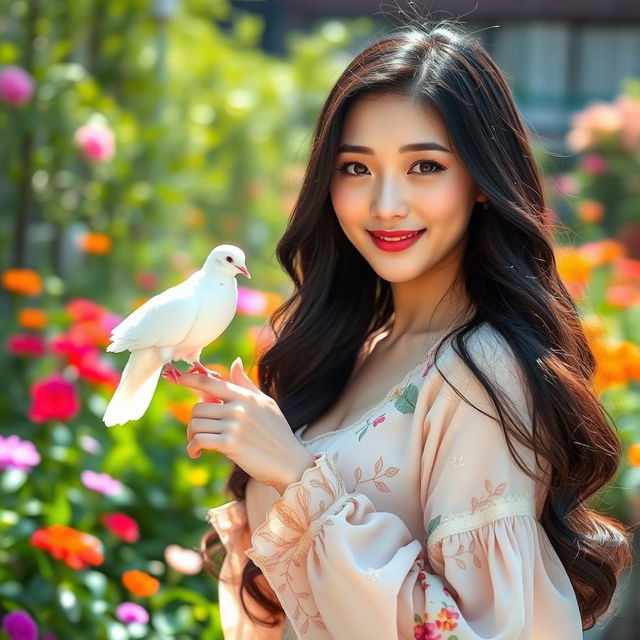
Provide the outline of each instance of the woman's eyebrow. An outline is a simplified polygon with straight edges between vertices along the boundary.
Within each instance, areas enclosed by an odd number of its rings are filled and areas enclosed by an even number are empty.
[[[445,152],[452,153],[451,151],[438,143],[431,141],[432,142],[416,143],[405,145],[399,148],[400,152],[431,150],[443,151]],[[347,152],[361,153],[373,155],[374,151],[369,147],[357,145],[341,144],[338,149],[338,153]]]

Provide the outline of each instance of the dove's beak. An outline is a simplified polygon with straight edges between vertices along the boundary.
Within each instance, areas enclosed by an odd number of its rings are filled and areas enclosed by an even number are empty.
[[[247,278],[251,279],[251,277],[246,267],[242,266],[237,266],[237,267]]]

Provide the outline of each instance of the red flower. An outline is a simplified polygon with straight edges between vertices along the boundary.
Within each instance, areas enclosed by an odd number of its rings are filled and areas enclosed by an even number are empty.
[[[7,350],[14,355],[23,356],[43,356],[46,352],[46,344],[41,336],[32,334],[15,334],[7,337],[6,346]]]
[[[63,378],[61,374],[55,373],[49,377],[34,384],[31,390],[31,405],[28,411],[29,418],[33,421],[39,423],[54,419],[65,421],[72,419],[79,413],[80,407],[79,397],[75,386]]]
[[[38,529],[30,536],[31,545],[44,549],[57,558],[61,559],[69,566],[74,569],[84,569],[91,565],[97,566],[102,564],[104,560],[101,547],[101,543],[96,537],[68,526],[59,524],[56,524]]]
[[[52,351],[57,354],[66,356],[68,363],[78,368],[86,362],[93,360],[98,357],[98,349],[94,346],[78,340],[71,336],[66,334],[59,334],[50,341]]]
[[[138,541],[140,536],[137,522],[133,518],[122,512],[116,512],[103,515],[101,519],[103,523],[112,533],[129,543],[133,543]]]
[[[90,300],[81,298],[76,298],[68,303],[65,308],[66,312],[74,322],[79,322],[87,320],[95,320],[99,319],[108,312],[105,308]]]
[[[79,376],[88,382],[96,384],[102,384],[115,391],[118,385],[120,378],[120,373],[114,369],[109,365],[102,362],[99,359],[86,361],[77,366]]]

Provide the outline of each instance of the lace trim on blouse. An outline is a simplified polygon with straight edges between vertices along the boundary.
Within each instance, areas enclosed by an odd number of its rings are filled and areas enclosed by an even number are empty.
[[[492,502],[474,512],[470,510],[453,514],[442,519],[428,537],[427,542],[427,547],[434,545],[446,537],[458,534],[481,527],[498,519],[510,516],[530,516],[535,518],[535,504],[532,494],[518,494],[495,498]]]

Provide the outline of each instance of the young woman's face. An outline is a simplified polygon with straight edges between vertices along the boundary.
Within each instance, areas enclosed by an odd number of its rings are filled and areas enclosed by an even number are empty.
[[[475,201],[486,197],[475,186],[469,173],[454,155],[445,127],[436,111],[413,105],[408,99],[390,93],[357,99],[347,111],[330,189],[332,203],[339,223],[345,234],[381,278],[391,282],[411,280],[444,264],[461,258],[465,233]],[[376,245],[371,232],[425,230],[411,246],[399,251],[387,251]],[[402,150],[402,146],[435,142],[446,150]],[[369,147],[369,150],[342,149],[347,146]]]

